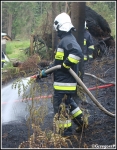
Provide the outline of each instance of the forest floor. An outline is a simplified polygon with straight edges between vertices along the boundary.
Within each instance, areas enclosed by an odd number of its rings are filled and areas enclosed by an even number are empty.
[[[89,97],[87,94],[87,99],[88,103],[87,105],[83,105],[82,101],[79,102],[79,107],[81,107],[87,110],[88,110],[90,117],[89,115],[88,122],[88,127],[84,129],[82,133],[76,133],[75,130],[76,125],[74,123],[73,126],[73,136],[69,137],[68,142],[68,146],[61,143],[66,143],[62,141],[63,139],[59,142],[61,144],[61,148],[91,148],[95,149],[96,148],[100,149],[103,148],[111,148],[115,149],[116,147],[116,140],[115,142],[116,137],[115,133],[116,129],[115,122],[116,121],[115,117],[110,116],[106,114],[103,110],[99,109]],[[22,118],[21,120],[8,123],[9,124],[2,124],[2,148],[18,148],[19,146],[22,148],[30,148],[31,145],[29,141],[29,138],[32,134],[34,137],[33,130],[32,131],[31,129],[29,134],[29,129],[26,123],[26,119]],[[108,56],[104,56],[101,58],[97,58],[90,62],[86,62],[85,65],[85,73],[89,73],[94,75],[97,77],[102,79],[107,82],[107,84],[110,82],[115,82],[115,52],[110,52]],[[111,86],[111,87],[99,89],[94,90],[90,91],[101,104],[105,109],[114,114],[116,113],[115,92],[115,86]],[[48,103],[49,113],[45,116],[43,124],[41,125],[41,129],[44,133],[45,130],[48,131],[50,130],[53,131],[53,119],[54,115],[53,110],[51,99],[48,99]],[[86,75],[84,75],[84,83],[88,88],[97,86],[101,85],[105,85],[106,84],[99,81],[99,80],[93,77]],[[33,141],[32,148],[39,148],[37,147],[43,148],[44,145],[42,140],[39,144]],[[52,83],[51,84],[51,86],[48,82],[48,85],[49,89],[48,94],[51,94],[52,88]],[[44,148],[59,148],[57,144],[55,147],[49,147],[48,143]],[[23,141],[25,144],[20,145]],[[52,81],[49,77],[50,81],[49,82],[52,82]],[[45,80],[44,78],[41,83]],[[41,140],[41,135],[40,138]]]

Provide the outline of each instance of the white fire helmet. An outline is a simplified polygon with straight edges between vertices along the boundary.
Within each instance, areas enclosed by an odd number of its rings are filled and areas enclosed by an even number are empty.
[[[64,12],[60,14],[55,18],[54,22],[54,26],[53,24],[55,30],[58,31],[58,29],[61,31],[66,31],[66,32],[70,31],[71,28],[74,28],[74,26],[72,25],[70,16]]]

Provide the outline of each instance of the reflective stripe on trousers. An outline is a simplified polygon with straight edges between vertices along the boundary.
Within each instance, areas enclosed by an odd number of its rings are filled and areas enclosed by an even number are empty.
[[[84,59],[86,62],[87,58],[87,55],[84,55]]]
[[[82,115],[82,112],[78,106],[76,109],[75,109],[71,112],[72,116],[72,120],[73,119],[80,115],[81,113]]]
[[[84,55],[84,61],[88,60],[87,55]],[[93,55],[88,55],[89,58],[93,58]]]
[[[59,128],[67,128],[72,126],[71,120],[67,120],[63,121],[59,120],[56,122],[58,122]]]

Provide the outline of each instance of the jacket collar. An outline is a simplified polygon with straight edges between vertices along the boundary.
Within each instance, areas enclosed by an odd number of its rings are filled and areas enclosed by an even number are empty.
[[[71,31],[67,32],[61,32],[61,34],[59,34],[59,38],[61,39],[65,37],[66,36],[71,34]]]

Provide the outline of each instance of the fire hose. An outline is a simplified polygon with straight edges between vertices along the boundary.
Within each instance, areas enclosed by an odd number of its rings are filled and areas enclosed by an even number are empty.
[[[110,116],[113,117],[115,117],[115,114],[112,113],[105,109],[96,99],[88,89],[82,81],[74,71],[70,68],[69,71],[70,73],[74,78],[77,82],[84,90],[91,99],[98,107],[100,110],[105,111],[103,112]],[[60,69],[61,67],[61,65],[56,65],[58,66],[55,66],[51,68],[46,70],[45,73],[48,74],[56,70],[56,69]]]
[[[112,84],[108,84],[99,86],[92,87],[87,89],[91,91],[92,90],[100,89],[105,88],[112,87],[110,86],[115,86],[115,85],[111,83]],[[53,96],[51,94],[47,96],[42,96],[34,97],[33,99],[37,100],[36,99],[51,98]],[[27,100],[27,97],[26,99],[15,100],[14,102],[18,102],[22,101]],[[29,77],[33,79],[34,77],[34,79],[38,76],[36,75],[32,75],[34,76]],[[7,102],[2,102],[2,104],[5,104],[9,102]],[[28,100],[33,100],[31,99],[33,98],[28,98]]]

